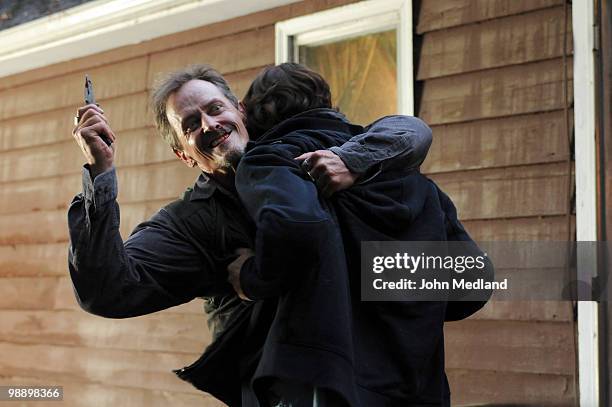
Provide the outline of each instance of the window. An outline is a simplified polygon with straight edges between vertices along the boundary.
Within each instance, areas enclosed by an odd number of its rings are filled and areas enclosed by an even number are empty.
[[[276,25],[276,63],[291,61],[303,63],[323,75],[331,87],[333,103],[354,123],[367,124],[381,116],[392,114],[413,114],[412,30],[411,0],[370,0],[281,22]]]

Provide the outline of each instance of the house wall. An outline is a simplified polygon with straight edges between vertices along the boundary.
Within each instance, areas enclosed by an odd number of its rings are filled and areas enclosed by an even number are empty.
[[[417,31],[421,40],[417,78],[421,90],[418,114],[432,126],[434,138],[433,146],[423,168],[454,200],[464,225],[476,240],[566,240],[573,235],[574,216],[568,206],[573,187],[568,181],[570,151],[564,125],[563,66],[564,9],[562,0],[513,1],[423,0],[418,16]],[[572,404],[575,393],[575,349],[571,303],[549,302],[494,302],[469,320],[447,324],[447,367],[455,402],[540,403],[549,402]],[[568,92],[572,91],[571,26],[568,41]]]
[[[208,62],[222,72],[240,97],[261,67],[274,62],[274,22],[353,2],[349,0],[310,0],[0,79],[0,355],[0,370],[3,384],[64,385],[64,405],[217,406],[216,402],[175,378],[170,370],[194,361],[210,340],[199,301],[148,316],[127,320],[107,320],[86,314],[76,306],[66,266],[67,239],[66,212],[71,199],[80,189],[80,167],[84,159],[70,134],[76,107],[81,104],[84,73],[93,79],[97,97],[118,136],[116,163],[119,175],[122,235],[126,237],[132,228],[191,185],[198,174],[182,165],[155,134],[146,101],[156,75],[194,62]],[[479,240],[565,240],[574,217],[568,214],[568,145],[563,126],[563,8],[561,0],[489,1],[455,0],[415,2],[418,57],[419,115],[433,126],[434,144],[423,168],[455,201],[469,231]],[[470,320],[450,324],[446,327],[448,372],[455,404],[484,402],[546,402],[571,403],[574,395],[574,347],[570,308],[567,303],[492,303]]]

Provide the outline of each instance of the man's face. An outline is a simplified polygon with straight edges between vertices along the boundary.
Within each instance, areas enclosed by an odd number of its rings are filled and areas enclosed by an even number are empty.
[[[181,141],[183,152],[174,152],[184,161],[191,159],[205,172],[220,175],[227,174],[236,163],[243,153],[248,140],[248,133],[245,126],[245,116],[241,106],[236,107],[224,96],[222,91],[215,85],[209,82],[200,80],[190,80],[169,97],[167,104],[167,118]]]

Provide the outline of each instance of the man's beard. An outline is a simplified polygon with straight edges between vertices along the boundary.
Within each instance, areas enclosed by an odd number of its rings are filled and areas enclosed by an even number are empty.
[[[244,153],[244,149],[235,149],[227,153],[226,160],[226,161],[232,168],[236,169],[240,160],[242,157]]]
[[[202,147],[198,142],[195,146],[195,149],[198,155],[207,160],[213,159],[216,167],[216,171],[229,172],[227,171],[235,172],[238,164],[244,152],[245,146],[234,144],[230,139],[230,143],[216,147],[219,149],[223,149],[215,154],[207,154],[202,151]]]
[[[219,169],[230,170],[234,172],[237,168],[238,164],[244,153],[244,147],[234,147],[225,153],[223,157],[218,163]]]

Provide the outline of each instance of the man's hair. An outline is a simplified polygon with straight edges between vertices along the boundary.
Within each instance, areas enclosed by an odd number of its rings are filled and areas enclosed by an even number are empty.
[[[154,115],[156,126],[162,138],[173,148],[182,151],[183,148],[177,134],[173,130],[167,117],[167,111],[166,107],[169,97],[178,90],[186,83],[195,79],[210,82],[219,88],[227,99],[237,108],[239,103],[236,97],[232,92],[227,82],[221,74],[210,66],[202,64],[188,66],[183,69],[172,72],[158,80],[154,86],[151,98],[151,105]]]
[[[251,139],[256,139],[268,130],[284,120],[308,110],[318,108],[331,108],[331,94],[329,86],[322,76],[301,64],[293,63],[284,63],[277,66],[267,67],[258,75],[250,86],[243,101],[247,118],[247,127]]]

